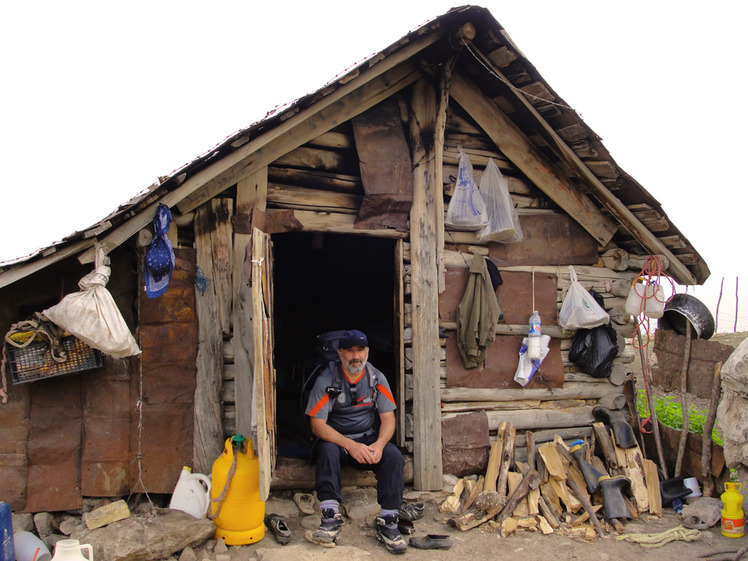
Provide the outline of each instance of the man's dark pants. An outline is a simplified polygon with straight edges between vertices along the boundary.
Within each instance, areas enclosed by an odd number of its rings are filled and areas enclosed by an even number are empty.
[[[377,482],[377,500],[382,509],[395,510],[401,507],[404,486],[403,479],[404,459],[398,448],[390,442],[384,447],[381,460],[376,464],[362,464],[351,458],[347,451],[337,445],[320,439],[314,444],[314,456],[316,460],[316,488],[318,501],[333,500],[341,501],[341,469],[346,464],[350,464],[358,469],[374,471]],[[376,441],[377,435],[373,434],[359,438],[353,440],[367,444],[371,444]]]

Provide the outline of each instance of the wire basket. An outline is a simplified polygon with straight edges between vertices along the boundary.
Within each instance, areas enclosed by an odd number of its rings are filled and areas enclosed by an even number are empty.
[[[66,359],[63,363],[53,360],[49,344],[42,341],[35,341],[24,347],[19,348],[5,342],[6,355],[11,372],[13,384],[25,383],[67,374],[77,373],[102,367],[103,361],[100,351],[91,347],[73,335],[62,338],[62,347],[66,354]],[[32,332],[11,334],[10,338],[19,343],[23,343],[33,336]]]

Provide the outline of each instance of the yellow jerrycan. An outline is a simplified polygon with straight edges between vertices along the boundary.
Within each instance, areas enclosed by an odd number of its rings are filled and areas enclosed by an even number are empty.
[[[226,440],[223,452],[213,463],[210,514],[216,526],[215,539],[223,539],[227,545],[244,545],[258,542],[264,537],[265,531],[264,519],[265,513],[265,502],[260,500],[259,483],[259,462],[254,453],[251,440],[239,434]]]

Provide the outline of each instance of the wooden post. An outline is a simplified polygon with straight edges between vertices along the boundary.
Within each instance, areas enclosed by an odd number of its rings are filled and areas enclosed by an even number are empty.
[[[680,393],[682,412],[682,421],[683,425],[681,430],[676,464],[674,473],[674,477],[678,477],[681,472],[682,465],[689,429],[689,416],[687,396],[687,384],[691,342],[691,334],[692,330],[690,321],[686,321],[686,327],[685,342],[681,374],[681,382]]]
[[[436,114],[436,101],[434,89],[426,80],[420,80],[413,87],[410,132],[414,166],[413,203],[410,216],[411,244],[413,359],[414,457],[414,488],[418,490],[438,490],[442,485],[441,418],[439,384],[440,358],[438,300],[438,284],[432,281],[437,276],[436,219],[435,207],[437,190],[441,197],[441,189],[436,189],[433,146],[424,145],[424,135],[433,133]]]
[[[712,434],[721,392],[721,371],[722,363],[718,362],[714,368],[713,383],[708,415],[703,428],[702,440],[701,473],[703,480],[703,495],[709,497],[713,496],[714,490],[714,482],[712,477],[711,466]]]

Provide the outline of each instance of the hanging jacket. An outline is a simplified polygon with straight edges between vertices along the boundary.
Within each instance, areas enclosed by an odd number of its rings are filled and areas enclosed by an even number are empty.
[[[487,348],[495,338],[495,326],[501,314],[501,310],[488,271],[484,256],[475,254],[472,259],[467,286],[462,299],[457,309],[457,345],[466,368],[475,368],[485,361]]]

